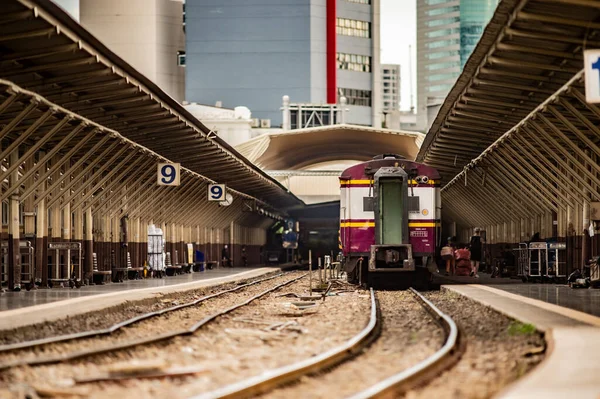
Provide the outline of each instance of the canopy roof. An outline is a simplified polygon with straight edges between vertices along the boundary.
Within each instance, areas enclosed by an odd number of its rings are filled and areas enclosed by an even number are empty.
[[[409,160],[414,160],[424,135],[416,132],[399,131],[343,124],[320,127],[294,130],[287,132],[260,136],[240,145],[236,148],[252,162],[266,170],[294,170],[306,168],[313,165],[325,162],[347,160],[356,160],[363,161],[371,159],[376,155],[387,153],[395,153],[403,156]]]
[[[480,154],[502,135],[523,120],[539,105],[554,94],[583,68],[583,49],[600,47],[600,2],[593,0],[502,0],[456,83],[445,100],[416,159],[439,169],[444,180],[448,181],[463,170],[464,166]]]
[[[211,131],[156,85],[116,55],[51,1],[47,0],[3,0],[0,4],[0,59],[2,66],[0,77],[38,94],[58,105],[109,129],[115,130],[125,137],[190,170],[218,183],[226,183],[229,187],[279,208],[296,205],[301,202],[276,181],[259,169]]]

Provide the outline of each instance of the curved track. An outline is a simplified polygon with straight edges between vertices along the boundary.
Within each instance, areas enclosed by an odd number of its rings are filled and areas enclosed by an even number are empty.
[[[173,338],[178,336],[191,335],[199,329],[220,316],[224,315],[248,304],[257,299],[297,281],[307,276],[307,274],[302,275],[274,286],[244,301],[206,317],[184,330],[171,331],[145,338],[138,339],[94,349],[78,351],[52,356],[25,358],[0,364],[0,370],[27,365],[32,366],[57,363],[66,361],[70,361],[94,355],[126,349],[147,344],[155,343]],[[202,298],[194,302],[235,290],[247,286],[247,285],[221,292]],[[276,277],[273,277],[250,283],[250,285]],[[167,309],[180,308],[184,305],[180,305]],[[184,306],[193,306],[189,303]],[[140,321],[136,317],[134,321]]]
[[[329,351],[315,357],[283,367],[266,372],[261,375],[244,380],[201,395],[194,396],[193,399],[210,399],[241,398],[253,396],[268,392],[284,384],[296,381],[306,375],[313,375],[324,371],[353,357],[363,350],[378,337],[381,331],[381,313],[373,290],[371,288],[371,313],[369,323],[362,331],[345,343]],[[351,397],[354,398],[392,397],[403,392],[417,384],[422,383],[435,376],[442,369],[451,367],[460,357],[464,350],[457,325],[451,318],[443,313],[429,301],[412,288],[411,291],[419,302],[432,316],[444,330],[446,337],[444,345],[431,356],[406,370],[394,375]]]
[[[287,366],[272,370],[257,376],[229,385],[217,390],[196,396],[193,399],[232,398],[248,397],[266,392],[280,385],[294,381],[305,375],[318,372],[347,360],[369,345],[378,336],[381,326],[381,317],[373,289],[370,290],[371,302],[370,320],[366,327],[345,343],[323,354]]]
[[[464,352],[465,346],[462,341],[460,331],[456,323],[450,317],[439,310],[436,306],[415,290],[412,287],[410,290],[424,307],[441,326],[444,330],[446,335],[446,339],[443,347],[426,359],[411,367],[386,379],[355,395],[349,399],[361,399],[385,397],[396,397],[400,394],[417,385],[428,381],[445,369],[452,367],[460,358]]]

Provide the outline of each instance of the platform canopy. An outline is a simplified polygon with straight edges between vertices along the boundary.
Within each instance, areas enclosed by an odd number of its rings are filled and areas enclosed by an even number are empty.
[[[552,96],[583,68],[583,50],[587,48],[600,48],[600,1],[590,0],[502,0],[456,83],[444,101],[416,159],[438,168],[446,182],[451,179],[502,135],[525,119],[543,102]],[[582,93],[575,88],[577,97]]]
[[[49,101],[109,129],[173,162],[179,162],[184,167],[217,183],[225,183],[233,189],[279,208],[297,205],[301,202],[279,184],[218,137],[155,84],[110,50],[57,6],[49,0],[2,0],[0,4],[0,61],[2,66],[0,78],[40,95]]]
[[[382,129],[352,125],[342,124],[320,127],[292,130],[288,132],[273,134],[262,135],[238,146],[237,150],[257,165],[266,170],[298,170],[322,163],[348,160],[365,161],[371,159],[378,154],[393,153],[401,155],[410,160],[414,159],[417,154],[424,135],[416,132],[401,131]]]

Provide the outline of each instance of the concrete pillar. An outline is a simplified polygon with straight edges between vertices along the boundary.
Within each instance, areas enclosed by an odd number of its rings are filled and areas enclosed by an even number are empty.
[[[94,240],[93,237],[93,222],[92,209],[88,208],[85,212],[85,231],[84,252],[85,256],[84,277],[88,284],[91,284],[93,281],[93,254],[94,250],[93,245]]]
[[[81,248],[81,254],[82,258],[78,260],[77,270],[75,271],[77,276],[82,276],[82,280],[84,278],[83,253],[85,249],[83,242],[83,227],[84,229],[83,220],[83,211],[80,205],[73,211],[74,217],[73,235],[72,240],[80,244]],[[72,254],[79,256],[79,252],[78,254]]]
[[[8,286],[10,290],[21,291],[21,260],[19,244],[20,237],[19,196],[17,191],[9,197],[8,217]],[[18,184],[18,169],[9,175],[9,187]],[[10,166],[18,162],[18,150],[14,150],[10,155]]]
[[[62,217],[62,240],[66,242],[71,241],[71,207],[68,201],[62,209],[63,216]],[[66,278],[70,278],[71,274],[71,251],[67,249],[66,253],[66,257],[63,263],[63,276]]]
[[[36,268],[36,282],[40,282],[45,288],[48,284],[48,213],[45,199],[43,199],[37,204],[36,219],[36,242],[35,246]]]

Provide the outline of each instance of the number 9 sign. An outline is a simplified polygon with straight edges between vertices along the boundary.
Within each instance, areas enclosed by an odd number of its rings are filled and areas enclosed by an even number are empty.
[[[224,184],[209,184],[208,187],[208,201],[216,201],[220,202],[225,200],[226,198],[226,185]]]
[[[159,163],[157,171],[157,184],[164,186],[178,186],[180,183],[180,163]]]

